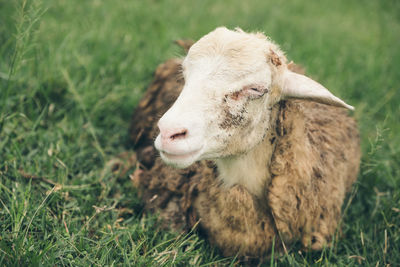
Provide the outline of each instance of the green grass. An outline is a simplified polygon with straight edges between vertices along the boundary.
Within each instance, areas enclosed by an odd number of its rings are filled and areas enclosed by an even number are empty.
[[[27,265],[75,266],[102,265],[213,265],[238,263],[234,258],[225,259],[196,234],[182,235],[160,230],[155,216],[143,216],[140,202],[126,174],[121,175],[112,171],[107,163],[120,153],[127,150],[128,130],[131,113],[151,79],[155,67],[166,59],[180,54],[180,50],[171,43],[178,38],[198,38],[220,25],[231,27],[239,26],[246,30],[262,30],[280,44],[292,60],[305,66],[308,73],[356,108],[354,116],[358,119],[362,136],[363,157],[358,181],[345,209],[341,238],[323,252],[301,252],[297,245],[284,256],[275,255],[263,264],[285,266],[365,265],[369,266],[400,265],[400,94],[400,3],[394,0],[278,1],[183,1],[62,0],[56,1],[46,0],[16,1],[0,0],[0,265],[16,266]]]

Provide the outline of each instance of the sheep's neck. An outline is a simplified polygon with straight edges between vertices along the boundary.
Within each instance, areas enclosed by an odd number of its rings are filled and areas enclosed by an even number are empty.
[[[271,178],[270,168],[269,168],[274,147],[271,141],[273,137],[268,135],[263,141],[254,148],[245,154],[227,157],[216,160],[220,178],[225,186],[230,187],[237,184],[245,187],[249,192],[258,197],[262,197],[265,193],[266,187],[270,182]]]
[[[279,102],[278,104],[274,105],[270,117],[270,124],[268,129],[270,129],[262,141],[251,150],[244,154],[217,159],[216,162],[219,173],[219,178],[225,186],[230,187],[234,185],[241,185],[247,189],[250,193],[259,198],[261,198],[267,193],[266,190],[271,181],[271,176],[270,167],[272,156],[273,155],[279,134],[275,130],[283,119],[283,109],[286,104]]]

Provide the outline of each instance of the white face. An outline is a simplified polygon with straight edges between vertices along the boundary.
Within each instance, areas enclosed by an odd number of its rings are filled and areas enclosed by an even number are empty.
[[[155,141],[155,146],[166,163],[182,168],[186,167],[199,160],[220,158],[245,153],[262,141],[268,131],[271,109],[281,98],[295,98],[308,99],[322,103],[351,109],[355,109],[332,94],[322,85],[303,75],[297,74],[287,70],[286,59],[278,47],[267,39],[263,34],[249,34],[240,30],[232,31],[225,28],[218,28],[204,37],[191,47],[182,65],[185,84],[183,90],[174,105],[163,115],[158,124],[160,132]]]
[[[182,168],[186,167],[199,160],[219,158],[244,153],[262,141],[268,129],[270,112],[271,108],[275,103],[270,97],[271,83],[271,71],[265,56],[265,50],[255,51],[236,42],[235,38],[239,38],[241,33],[229,31],[233,36],[212,36],[217,34],[217,30],[204,37],[191,48],[182,65],[185,85],[180,95],[172,107],[163,115],[158,124],[161,131],[155,141],[155,146],[166,163]],[[214,51],[210,51],[210,44],[213,40]],[[229,42],[234,43],[233,47],[229,47]],[[261,41],[254,38],[255,43]]]

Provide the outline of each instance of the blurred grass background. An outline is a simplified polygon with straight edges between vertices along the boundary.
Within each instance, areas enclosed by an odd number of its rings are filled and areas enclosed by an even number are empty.
[[[144,216],[137,196],[131,185],[127,174],[121,176],[113,172],[107,163],[120,153],[127,150],[128,130],[131,113],[150,81],[157,64],[182,53],[171,41],[183,38],[197,39],[218,26],[240,27],[248,31],[262,30],[283,47],[290,59],[305,66],[308,74],[356,108],[354,116],[358,119],[362,136],[363,155],[359,179],[345,208],[341,239],[322,252],[299,253],[296,245],[285,255],[266,260],[263,264],[285,266],[365,265],[369,266],[400,265],[400,94],[400,2],[394,0],[282,1],[213,1],[153,0],[149,1],[97,0],[30,0],[0,0],[0,264],[12,266],[35,265],[68,265],[72,266],[105,265],[237,265],[235,258],[226,259],[195,234],[183,235],[159,230],[155,216]]]

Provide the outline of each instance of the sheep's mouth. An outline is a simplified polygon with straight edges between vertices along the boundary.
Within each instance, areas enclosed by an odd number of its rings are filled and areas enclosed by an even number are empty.
[[[197,154],[200,150],[200,149],[185,153],[173,154],[175,153],[169,153],[165,151],[160,151],[160,154],[165,157],[169,159],[176,160],[180,160],[188,158],[193,156]]]
[[[175,154],[173,153],[169,153],[165,151],[161,150],[160,153],[161,158],[168,164],[180,168],[184,168],[189,166],[196,161],[199,157],[200,151],[202,149],[198,149],[184,153]]]

